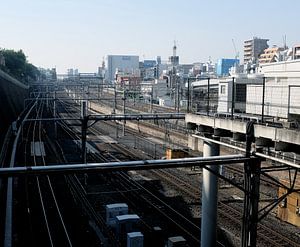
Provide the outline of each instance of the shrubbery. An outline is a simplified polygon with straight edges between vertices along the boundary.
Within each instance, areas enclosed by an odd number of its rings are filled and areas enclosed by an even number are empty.
[[[35,66],[28,62],[24,53],[22,50],[17,51],[6,49],[0,49],[0,56],[4,57],[5,64],[0,64],[0,69],[14,77],[22,82],[27,84],[31,82],[33,82],[37,80],[40,73],[38,69]]]

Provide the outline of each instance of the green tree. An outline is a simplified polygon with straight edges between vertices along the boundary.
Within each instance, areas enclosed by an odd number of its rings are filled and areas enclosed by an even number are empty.
[[[38,75],[39,77],[39,72],[37,68],[33,65],[29,63],[28,62],[24,53],[22,50],[17,51],[6,49],[2,49],[1,52],[5,59],[5,66],[1,66],[1,69],[8,73],[17,79],[23,82],[28,84],[29,82],[37,80]]]

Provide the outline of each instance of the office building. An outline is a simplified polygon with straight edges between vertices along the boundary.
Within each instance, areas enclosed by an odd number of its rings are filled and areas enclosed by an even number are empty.
[[[223,58],[218,60],[217,65],[216,72],[217,76],[228,76],[230,68],[235,66],[239,65],[239,60],[237,59],[227,59]]]
[[[116,78],[115,77],[116,71],[117,69],[124,72],[124,73],[139,74],[139,56],[127,55],[108,55],[107,58],[107,67],[106,80],[109,82],[114,82]]]

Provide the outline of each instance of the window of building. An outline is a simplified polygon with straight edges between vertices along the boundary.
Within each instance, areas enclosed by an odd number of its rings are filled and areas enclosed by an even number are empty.
[[[220,94],[224,94],[222,95],[226,94],[226,85],[221,85],[220,90]]]

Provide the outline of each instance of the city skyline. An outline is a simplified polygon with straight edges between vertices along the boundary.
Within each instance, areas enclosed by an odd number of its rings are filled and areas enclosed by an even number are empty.
[[[287,45],[291,46],[300,43],[292,16],[296,16],[300,3],[293,1],[286,1],[291,4],[285,8],[280,1],[251,1],[251,5],[235,0],[222,3],[215,1],[208,2],[192,0],[187,2],[166,0],[162,2],[156,0],[148,2],[133,0],[119,1],[115,0],[109,1],[91,1],[67,0],[43,1],[33,0],[29,1],[15,0],[1,4],[0,30],[1,29],[0,47],[10,49],[22,49],[34,65],[46,68],[56,67],[59,73],[65,72],[69,68],[77,68],[81,71],[95,72],[101,64],[103,57],[112,54],[119,54],[140,55],[140,60],[147,59],[153,59],[160,55],[164,61],[172,54],[173,41],[176,40],[181,63],[189,63],[203,61],[207,61],[210,56],[214,62],[219,58],[235,58],[235,52],[232,42],[233,38],[240,55],[241,60],[243,56],[243,41],[255,36],[270,39],[269,44],[283,46],[283,35],[287,36]]]

